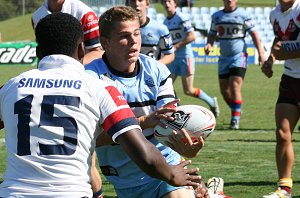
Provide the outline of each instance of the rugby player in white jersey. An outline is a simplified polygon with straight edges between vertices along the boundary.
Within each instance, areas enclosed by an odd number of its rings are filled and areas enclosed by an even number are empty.
[[[158,148],[165,157],[168,164],[178,164],[182,159],[178,153],[166,146],[159,143],[154,136],[154,127],[158,124],[160,119],[173,119],[165,114],[167,112],[175,112],[174,104],[180,100],[174,100],[174,94],[170,72],[166,66],[158,61],[150,57],[140,53],[141,43],[140,24],[136,11],[129,7],[125,6],[116,6],[106,11],[99,19],[99,27],[101,32],[100,39],[102,45],[105,51],[101,59],[98,59],[85,66],[87,72],[96,77],[113,83],[124,96],[130,106],[135,114],[144,134],[150,142]],[[180,187],[170,185],[163,181],[152,178],[135,165],[135,164],[123,150],[120,146],[110,141],[108,136],[106,143],[101,139],[97,142],[97,146],[96,150],[100,167],[103,173],[108,180],[114,187],[119,198],[151,198],[162,197],[166,198],[181,197],[189,198],[195,196],[192,188]],[[184,156],[195,157],[204,144],[203,138],[199,138],[199,142],[193,144],[189,137],[190,142],[179,151],[177,146],[173,148]]]
[[[5,124],[5,142],[7,150],[7,164],[3,182],[0,186],[0,197],[23,197],[36,198],[47,197],[51,198],[68,197],[77,198],[92,197],[92,191],[90,183],[90,170],[91,155],[94,150],[95,142],[101,128],[104,133],[109,135],[115,143],[120,144],[124,150],[141,169],[151,176],[165,181],[175,186],[188,185],[199,186],[191,180],[199,180],[199,176],[195,175],[198,169],[183,169],[191,162],[187,161],[175,166],[168,165],[161,154],[143,135],[134,114],[130,109],[125,99],[116,88],[109,83],[92,77],[85,72],[82,63],[84,55],[83,34],[80,22],[71,15],[64,13],[54,13],[43,18],[36,27],[37,55],[40,60],[38,68],[23,73],[7,82],[0,91],[0,118]]]
[[[101,47],[100,48],[99,35],[98,18],[95,12],[88,6],[82,2],[78,0],[45,0],[44,4],[33,13],[32,18],[32,25],[34,29],[38,22],[44,17],[50,14],[57,12],[62,12],[70,14],[76,18],[81,22],[84,33],[84,42],[86,53],[84,59],[83,64],[86,64],[95,59],[101,57],[103,51]]]
[[[300,112],[300,19],[300,0],[279,0],[279,3],[276,7],[270,14],[270,20],[275,34],[275,38],[271,49],[271,53],[268,59],[262,67],[262,71],[268,78],[272,78],[273,72],[272,67],[275,60],[285,60],[284,67],[284,71],[282,75],[279,87],[279,94],[275,108],[276,132],[276,153],[275,151],[278,176],[277,189],[268,195],[265,195],[264,198],[292,198],[292,192],[293,183],[292,176],[292,171],[295,158],[292,141],[292,135],[296,125],[299,120]]]

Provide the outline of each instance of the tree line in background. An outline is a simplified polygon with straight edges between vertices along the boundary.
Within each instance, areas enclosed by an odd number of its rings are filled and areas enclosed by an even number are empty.
[[[1,21],[25,14],[34,12],[35,10],[43,4],[44,0],[1,0],[0,7],[0,21]]]

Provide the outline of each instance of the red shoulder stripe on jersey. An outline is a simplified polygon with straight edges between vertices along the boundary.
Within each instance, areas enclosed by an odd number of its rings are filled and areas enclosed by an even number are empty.
[[[117,106],[125,105],[129,105],[128,104],[126,100],[123,95],[119,92],[117,88],[113,86],[107,86],[106,89],[114,101]]]
[[[103,124],[102,125],[103,128],[105,132],[109,132],[110,128],[123,120],[130,118],[134,118],[135,120],[135,116],[130,108],[123,108],[111,114],[105,119]],[[126,127],[125,125],[124,127]]]

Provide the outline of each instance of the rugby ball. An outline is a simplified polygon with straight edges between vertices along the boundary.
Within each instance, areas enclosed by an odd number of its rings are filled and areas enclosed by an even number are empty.
[[[213,132],[216,125],[216,121],[215,117],[212,112],[208,109],[202,106],[196,105],[185,105],[177,107],[177,112],[171,114],[175,119],[172,121],[161,120],[162,124],[167,126],[167,128],[162,127],[159,123],[154,129],[154,135],[159,142],[166,145],[165,141],[168,140],[168,136],[172,134],[174,129],[177,133],[181,134],[180,130],[185,127],[190,137],[193,142],[197,141],[200,136],[201,136],[205,139]],[[182,137],[182,142],[186,144],[186,139]]]

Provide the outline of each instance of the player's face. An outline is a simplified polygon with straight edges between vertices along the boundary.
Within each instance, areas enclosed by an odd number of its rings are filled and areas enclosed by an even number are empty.
[[[125,67],[134,64],[138,59],[139,54],[141,46],[140,24],[138,20],[130,20],[128,21],[114,22],[114,28],[113,28],[109,38],[101,38],[101,43],[105,50],[110,63],[111,64],[116,66],[121,65]]]
[[[139,17],[139,18],[143,18],[147,16],[147,9],[149,6],[149,1],[147,0],[127,0],[127,5],[135,9]]]
[[[224,4],[224,5],[225,10],[227,10],[231,11],[235,9],[237,5],[237,0],[223,0]]]
[[[169,15],[173,15],[176,11],[176,4],[175,0],[163,0],[162,3],[162,4],[164,8],[168,14]]]
[[[279,1],[281,8],[282,11],[285,11],[292,7],[292,6],[295,1],[296,0],[279,0]]]

